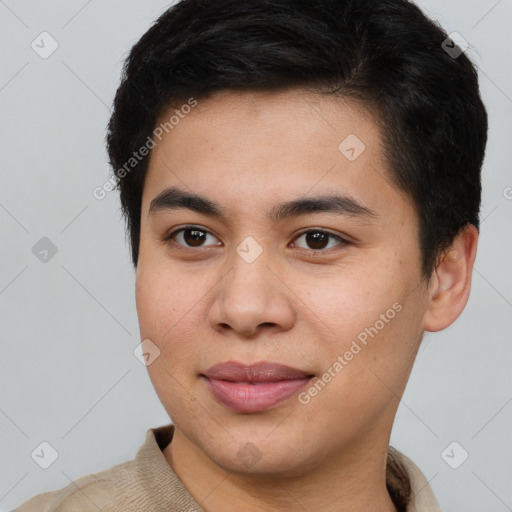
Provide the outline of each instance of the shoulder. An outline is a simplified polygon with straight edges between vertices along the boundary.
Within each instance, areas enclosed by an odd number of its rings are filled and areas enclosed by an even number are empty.
[[[440,508],[427,479],[417,465],[413,461],[398,450],[390,446],[388,449],[388,467],[390,462],[395,467],[395,477],[402,471],[406,473],[408,481],[408,499],[407,512],[441,512]]]
[[[44,493],[33,497],[12,512],[86,512],[91,511],[113,512],[119,510],[126,511],[130,509],[122,507],[129,506],[130,495],[133,491],[135,494],[140,484],[137,477],[137,470],[134,461],[130,461],[112,467],[104,471],[85,476],[70,483],[62,489]]]
[[[145,440],[138,450],[135,459],[112,467],[104,471],[86,476],[72,482],[62,489],[34,496],[12,512],[162,512],[170,510],[201,510],[187,491],[164,457],[162,450],[171,441],[174,431],[174,426],[171,424],[147,430]]]

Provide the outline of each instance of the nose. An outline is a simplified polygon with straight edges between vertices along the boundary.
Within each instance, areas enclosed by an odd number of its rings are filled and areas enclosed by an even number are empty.
[[[231,334],[245,338],[253,338],[263,332],[270,334],[274,332],[286,331],[292,328],[295,322],[296,314],[293,299],[293,295],[284,283],[282,278],[276,270],[269,267],[269,259],[264,253],[255,261],[248,263],[235,252],[231,260],[231,270],[221,281],[216,289],[216,295],[209,312],[209,321],[212,328],[225,334]]]

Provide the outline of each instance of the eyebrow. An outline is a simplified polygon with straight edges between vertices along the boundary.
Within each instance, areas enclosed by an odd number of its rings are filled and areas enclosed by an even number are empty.
[[[267,215],[272,221],[277,222],[288,218],[295,217],[321,212],[333,213],[338,215],[355,216],[369,218],[379,218],[376,213],[351,196],[345,195],[326,195],[302,198],[278,204],[271,208]],[[149,209],[150,214],[158,212],[186,208],[199,213],[218,218],[226,221],[228,217],[226,210],[216,202],[205,198],[197,194],[185,191],[176,187],[171,187],[164,190],[151,201]]]
[[[311,214],[319,212],[325,212],[339,215],[352,216],[371,218],[377,218],[378,216],[375,212],[364,205],[349,195],[325,195],[321,196],[301,198],[273,206],[267,216],[275,222],[288,218]]]
[[[222,207],[215,202],[194,193],[189,193],[176,187],[171,187],[164,190],[151,201],[149,209],[149,214],[167,210],[173,210],[182,208],[186,208],[200,213],[225,219],[226,215]]]

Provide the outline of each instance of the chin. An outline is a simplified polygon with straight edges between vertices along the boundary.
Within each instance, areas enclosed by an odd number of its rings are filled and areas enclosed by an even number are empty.
[[[297,460],[297,450],[293,453],[273,452],[271,458],[269,455],[265,456],[256,448],[245,445],[242,449],[237,450],[227,456],[225,452],[219,453],[209,453],[208,456],[220,467],[226,471],[237,475],[259,479],[290,478],[301,476],[307,474],[306,468],[311,467],[306,460]],[[246,454],[242,454],[245,449]]]

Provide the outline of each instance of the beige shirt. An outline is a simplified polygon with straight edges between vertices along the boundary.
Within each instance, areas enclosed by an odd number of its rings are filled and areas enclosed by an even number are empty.
[[[164,457],[162,451],[172,439],[174,431],[173,424],[147,430],[145,442],[139,449],[134,460],[113,467],[102,472],[83,477],[71,483],[62,489],[38,495],[28,500],[13,512],[105,512],[204,512],[184,486]],[[407,471],[411,481],[413,501],[407,508],[407,512],[441,512],[426,479],[416,465],[405,456],[397,452]]]

